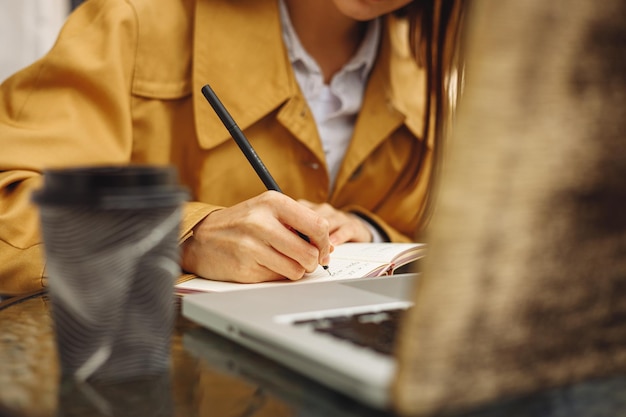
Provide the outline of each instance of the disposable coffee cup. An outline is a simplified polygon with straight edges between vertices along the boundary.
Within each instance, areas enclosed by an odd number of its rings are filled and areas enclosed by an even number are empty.
[[[178,237],[182,205],[188,194],[178,183],[176,170],[172,167],[136,166],[103,166],[48,170],[43,172],[44,186],[33,195],[33,200],[39,207],[50,302],[62,377],[78,380],[120,380],[134,377],[158,374],[169,371],[171,334],[174,321],[174,283],[180,272]]]

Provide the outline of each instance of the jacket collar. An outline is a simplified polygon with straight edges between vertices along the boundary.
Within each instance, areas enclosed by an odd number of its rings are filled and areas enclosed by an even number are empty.
[[[273,1],[244,0],[236,1],[215,1],[197,0],[195,23],[193,77],[194,109],[199,140],[203,147],[210,148],[228,139],[229,135],[201,93],[202,86],[210,84],[241,129],[244,129],[277,108],[296,92],[295,85],[290,81],[289,67],[284,50],[273,45],[282,45],[281,31],[277,2]],[[221,134],[208,136],[206,132],[224,132]]]
[[[384,27],[378,59],[372,71],[360,113],[355,128],[353,138],[336,180],[335,190],[339,190],[359,168],[367,156],[400,126],[405,125],[415,138],[425,138],[425,117],[427,117],[426,82],[426,70],[418,68],[410,53],[406,33],[407,27],[389,17]]]
[[[241,0],[235,1],[216,1],[198,0],[196,5],[193,74],[193,102],[199,141],[203,148],[211,148],[229,139],[229,134],[202,95],[201,87],[209,83],[240,127],[245,129],[297,95],[298,87],[291,70],[288,56],[283,46],[278,1]],[[425,103],[419,87],[424,91],[425,82],[420,78],[415,85],[406,85],[406,72],[414,70],[400,36],[402,28],[395,24],[390,32],[388,21],[384,28],[380,53],[390,58],[378,60],[371,72],[372,79],[365,93],[362,115],[355,130],[359,143],[352,143],[363,150],[352,164],[357,164],[388,134],[404,123],[417,136],[422,136],[424,123],[423,119]],[[206,132],[224,132],[210,135]],[[375,86],[380,93],[373,93]]]

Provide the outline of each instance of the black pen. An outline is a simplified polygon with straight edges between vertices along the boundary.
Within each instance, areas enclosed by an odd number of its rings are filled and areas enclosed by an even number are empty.
[[[259,157],[250,143],[220,100],[208,84],[201,88],[203,94],[230,134],[246,157],[253,168],[268,190],[272,190],[282,193],[282,191],[262,161]],[[295,230],[299,237],[310,243],[310,239],[307,235]],[[321,266],[330,274],[327,264]]]

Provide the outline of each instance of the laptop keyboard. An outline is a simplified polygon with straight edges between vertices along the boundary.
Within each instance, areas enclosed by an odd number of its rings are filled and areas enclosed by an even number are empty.
[[[360,346],[368,347],[384,355],[392,355],[393,353],[400,322],[403,315],[407,310],[406,308],[400,308],[374,312],[362,313],[350,315],[333,316],[320,318],[294,321],[293,324],[300,326],[307,326],[318,332],[330,335],[340,339],[348,341]]]

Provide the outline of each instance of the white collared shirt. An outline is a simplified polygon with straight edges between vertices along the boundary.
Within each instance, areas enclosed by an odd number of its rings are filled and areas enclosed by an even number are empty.
[[[357,116],[361,106],[368,77],[376,57],[380,35],[380,23],[378,19],[372,21],[369,25],[363,41],[357,52],[345,66],[333,76],[329,85],[324,84],[324,78],[319,66],[303,47],[291,23],[284,1],[279,0],[283,33],[283,37],[296,79],[313,114],[325,154],[331,189],[334,185],[340,167],[350,142]]]
[[[329,85],[324,84],[324,77],[318,64],[304,49],[292,25],[284,0],[279,0],[283,39],[298,83],[314,117],[325,154],[331,189],[333,188],[341,165],[351,140],[357,116],[361,107],[368,77],[376,58],[381,32],[381,24],[379,18],[370,22],[365,36],[357,52],[345,66],[333,76]],[[370,231],[374,242],[380,242],[384,240],[380,232],[366,220],[362,219]]]

